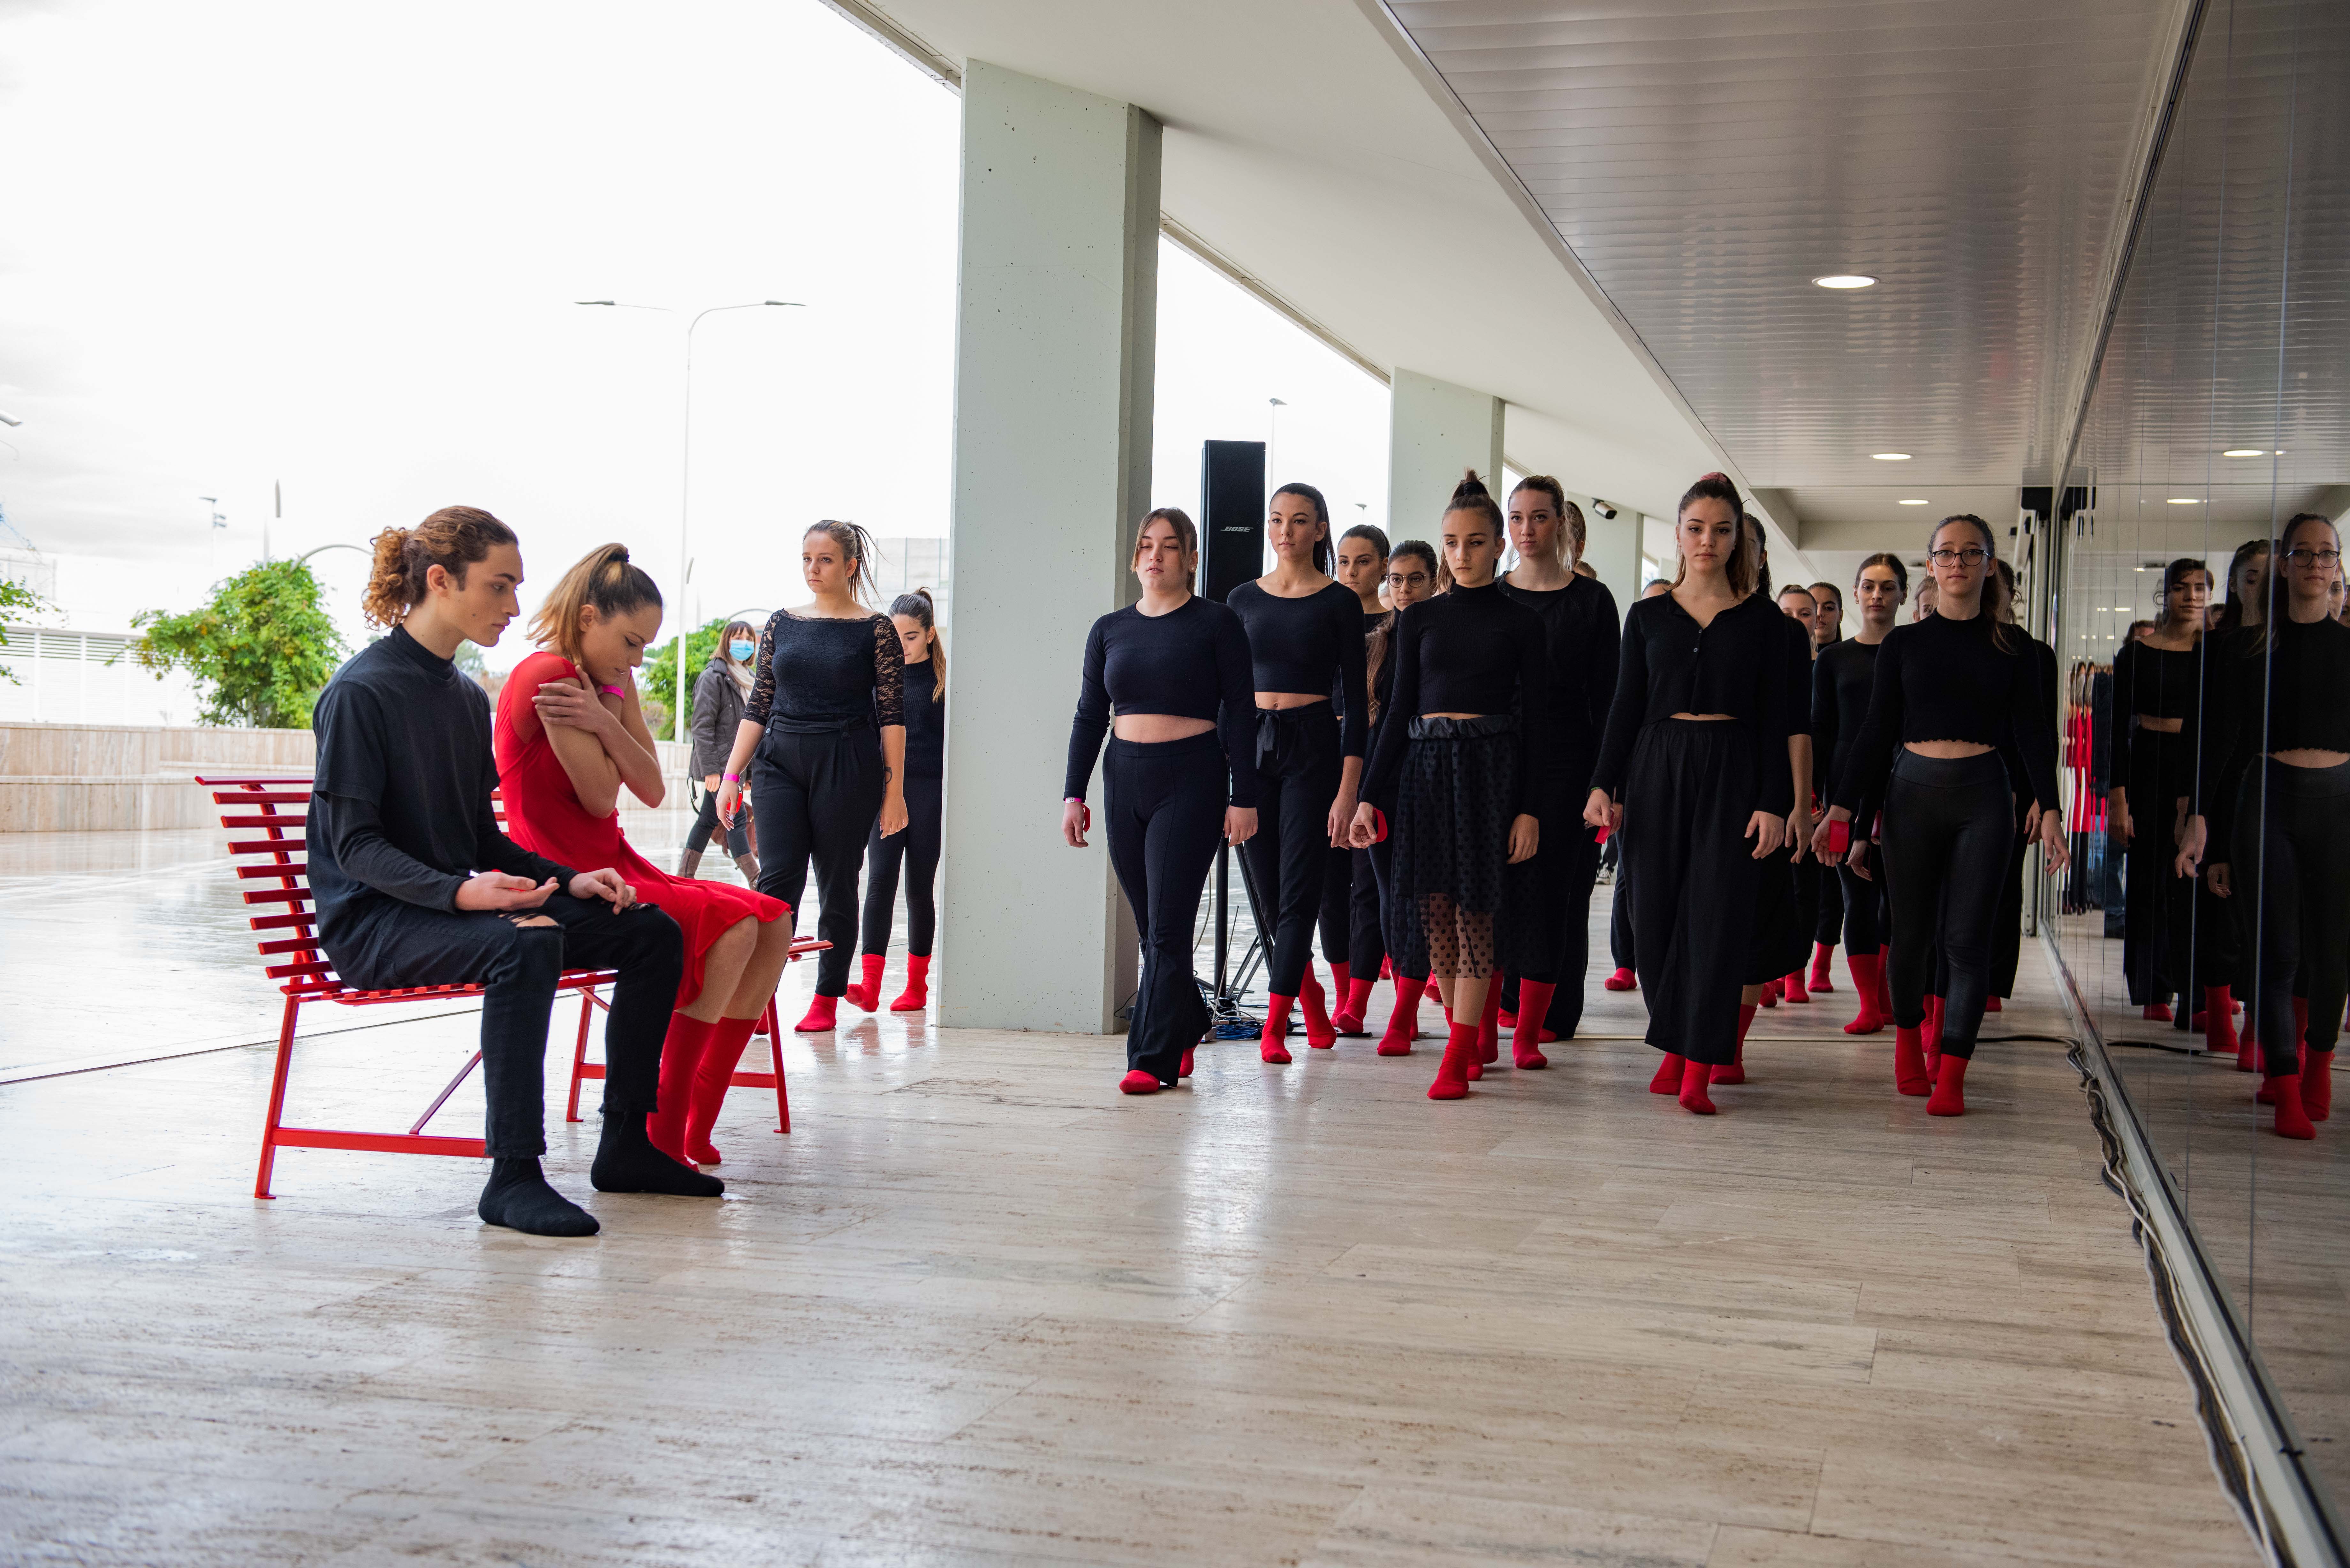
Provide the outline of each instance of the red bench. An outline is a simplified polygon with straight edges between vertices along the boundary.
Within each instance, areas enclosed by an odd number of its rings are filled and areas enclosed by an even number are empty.
[[[344,985],[317,943],[314,898],[307,878],[305,827],[312,782],[308,777],[235,778],[200,776],[194,782],[213,790],[246,904],[266,911],[249,916],[267,978],[278,981],[285,1002],[255,1187],[255,1198],[269,1199],[276,1150],[281,1147],[312,1147],[482,1158],[486,1153],[483,1138],[428,1135],[423,1129],[481,1061],[478,1049],[404,1134],[286,1127],[283,1110],[300,1009],[310,1002],[367,1006],[480,996],[483,986],[457,984],[369,991]],[[610,1005],[597,992],[618,978],[613,971],[566,971],[556,991],[581,996],[567,1118],[577,1122],[581,1082],[605,1076],[604,1065],[586,1058],[593,1009]],[[777,1019],[772,998],[762,1022],[771,1042],[772,1073],[735,1073],[731,1086],[775,1089],[781,1133],[791,1130]],[[829,948],[827,943],[811,939],[794,942],[792,958]]]

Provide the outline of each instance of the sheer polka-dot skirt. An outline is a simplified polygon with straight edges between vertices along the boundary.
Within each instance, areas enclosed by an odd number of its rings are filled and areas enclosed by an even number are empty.
[[[1388,942],[1405,974],[1478,978],[1516,964],[1513,943],[1525,932],[1526,867],[1508,865],[1508,835],[1517,811],[1517,722],[1510,715],[1488,715],[1468,720],[1415,717],[1409,721],[1409,744],[1399,779],[1394,824]]]

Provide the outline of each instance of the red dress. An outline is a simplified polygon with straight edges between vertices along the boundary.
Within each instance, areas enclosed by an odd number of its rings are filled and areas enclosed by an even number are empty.
[[[577,667],[556,653],[540,651],[526,658],[510,675],[496,703],[494,742],[509,835],[518,845],[577,870],[616,868],[642,902],[658,906],[677,921],[684,934],[686,969],[676,1003],[681,1008],[691,1004],[702,992],[704,954],[724,931],[747,916],[767,923],[789,916],[787,905],[750,889],[670,876],[635,852],[622,835],[617,812],[597,818],[583,806],[537,716],[532,698],[544,682],[577,676]]]

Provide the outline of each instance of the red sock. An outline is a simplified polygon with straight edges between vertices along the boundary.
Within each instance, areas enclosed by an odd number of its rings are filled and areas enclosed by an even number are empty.
[[[2287,1074],[2270,1077],[2266,1080],[2265,1090],[2275,1108],[2273,1127],[2279,1137],[2305,1140],[2315,1138],[2315,1129],[2303,1104],[2301,1074]]]
[[[1877,1010],[1879,1016],[1890,1022],[1893,1016],[1889,985],[1892,949],[1887,945],[1880,948],[1877,963],[1874,971],[1877,982]]]
[[[1686,1059],[1676,1054],[1668,1053],[1663,1055],[1659,1067],[1648,1086],[1651,1094],[1667,1095],[1678,1095],[1685,1072]]]
[[[1435,1079],[1428,1091],[1428,1097],[1434,1099],[1458,1099],[1467,1096],[1471,1069],[1476,1065],[1476,1025],[1455,1023],[1450,1029],[1445,1050]]]
[[[1939,1054],[1940,1034],[1946,998],[1929,994],[1926,999],[1926,1015],[1923,1026],[1923,1043],[1929,1056]]]
[[[1194,1069],[1194,1047],[1187,1047],[1182,1054],[1179,1068],[1179,1080],[1191,1076]]]
[[[646,1128],[649,1139],[664,1153],[682,1163],[686,1151],[686,1136],[696,1074],[714,1025],[673,1011],[662,1044],[657,1089],[658,1109],[647,1115]]]
[[[1274,993],[1270,998],[1260,1042],[1261,1060],[1280,1065],[1289,1064],[1293,1058],[1284,1047],[1288,1017],[1295,998]]]
[[[886,961],[885,954],[867,953],[861,956],[862,980],[847,985],[844,993],[845,999],[862,1011],[871,1012],[879,1006],[879,993]]]
[[[1834,943],[1815,942],[1809,983],[1810,990],[1816,992],[1832,992],[1831,971],[1835,948]]]
[[[1411,1054],[1411,1044],[1417,1033],[1417,1011],[1425,992],[1423,981],[1399,976],[1393,979],[1395,998],[1389,1021],[1377,1049],[1378,1054],[1393,1056]]]
[[[1119,1084],[1120,1092],[1128,1095],[1149,1095],[1157,1093],[1161,1086],[1153,1074],[1136,1068],[1124,1075]]]
[[[1945,1054],[1941,1059],[1927,1109],[1929,1116],[1954,1116],[1963,1115],[1966,1109],[1963,1095],[1963,1081],[1970,1059]]]
[[[1757,1010],[1756,1006],[1742,1003],[1740,1007],[1740,1020],[1738,1038],[1732,1064],[1713,1065],[1711,1070],[1711,1082],[1730,1085],[1742,1084],[1746,1081],[1742,1067],[1742,1054],[1747,1034]]]
[[[1332,961],[1329,965],[1332,974],[1330,994],[1333,999],[1342,1003],[1348,994],[1351,979],[1350,964],[1345,961]]]
[[[810,1008],[795,1028],[795,1033],[818,1033],[833,1031],[836,1027],[837,998],[819,994],[812,997]]]
[[[1844,1027],[1846,1033],[1867,1034],[1879,1032],[1887,1021],[1877,1006],[1879,990],[1877,969],[1883,960],[1881,950],[1878,954],[1856,955],[1847,953],[1846,963],[1859,1005],[1856,1017]]]
[[[694,1080],[685,1145],[693,1163],[706,1166],[722,1164],[721,1154],[709,1140],[736,1067],[748,1044],[756,1019],[723,1017],[714,1022]]]
[[[1302,969],[1299,991],[1295,993],[1301,1001],[1310,998],[1319,1000],[1323,995],[1322,988],[1316,975],[1313,960],[1309,954]]]
[[[1395,978],[1390,955],[1383,955],[1381,961],[1379,979],[1383,981],[1389,981]]]
[[[1906,1096],[1923,1096],[1931,1093],[1932,1082],[1928,1073],[1919,1029],[1896,1026],[1895,1064],[1898,1093]]]
[[[1798,969],[1785,976],[1783,982],[1783,999],[1791,1004],[1810,1002],[1810,996],[1804,986],[1804,978],[1802,970]]]
[[[1631,969],[1620,967],[1602,981],[1605,989],[1613,992],[1631,991],[1637,988],[1637,980]]]
[[[2330,1119],[2332,1066],[2334,1053],[2331,1050],[2322,1052],[2304,1048],[2302,1058],[2301,1099],[2306,1116],[2313,1123]]]
[[[1764,1010],[1776,1007],[1779,999],[1778,992],[1779,981],[1773,981],[1765,982],[1762,987],[1758,1005]]]
[[[922,1010],[928,1004],[927,978],[931,961],[928,955],[910,955],[907,960],[907,979],[905,990],[889,1004],[891,1012],[908,1012]]]
[[[1301,1008],[1307,1043],[1311,1049],[1332,1049],[1336,1043],[1337,1033],[1326,1008],[1325,995],[1320,986],[1314,982],[1313,966],[1309,961],[1304,971],[1306,987],[1300,994]]]
[[[1543,1026],[1555,987],[1552,984],[1524,980],[1520,981],[1520,1003],[1512,1040],[1513,1064],[1520,1070],[1544,1069],[1549,1064],[1538,1047],[1544,1033]]]
[[[2293,1001],[2293,1038],[2297,1050],[2306,1049],[2308,1024],[2308,1003],[2306,998],[2295,997]]]
[[[1373,988],[1373,982],[1349,976],[1345,998],[1340,1012],[1332,1017],[1333,1026],[1342,1037],[1361,1037],[1367,1033],[1365,1016]]]
[[[2241,1072],[2257,1072],[2262,1064],[2262,1054],[2257,1043],[2256,1030],[2249,1021],[2239,1038],[2236,1070]]]
[[[2142,1012],[2142,1018],[2146,1021],[2165,1023],[2173,1022],[2173,1014],[2168,1005],[2161,1002],[2153,1002],[2145,1006]]]
[[[1502,977],[1498,971],[1488,976],[1486,993],[1478,1024],[1477,1040],[1480,1064],[1491,1064],[1498,1060],[1498,1023],[1502,989]]]
[[[1678,1097],[1682,1106],[1695,1115],[1714,1115],[1717,1109],[1708,1096],[1707,1087],[1713,1067],[1690,1058],[1686,1063]]]
[[[1985,1012],[1996,1012],[2003,1011],[2003,999],[1996,995],[1992,995],[1986,998],[1985,1006]]]
[[[2206,986],[2206,1006],[2202,1016],[2207,1049],[2213,1052],[2235,1052],[2240,1044],[2234,1025],[2232,1003],[2229,986]]]

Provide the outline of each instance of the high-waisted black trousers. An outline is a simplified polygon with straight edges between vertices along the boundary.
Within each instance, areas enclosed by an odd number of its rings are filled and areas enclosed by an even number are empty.
[[[935,880],[941,850],[942,812],[942,778],[936,776],[909,776],[903,787],[910,817],[905,830],[886,838],[880,835],[878,817],[868,836],[861,948],[866,954],[885,954],[890,934],[902,864],[904,875],[910,956],[929,957],[933,951],[936,923]]]
[[[816,933],[833,945],[819,957],[816,993],[837,998],[845,992],[858,928],[858,871],[868,836],[874,829],[884,794],[884,766],[878,732],[868,723],[853,729],[797,732],[771,722],[753,756],[750,783],[761,847],[759,891],[791,906],[795,924],[804,926],[802,903],[813,859],[820,909]]]
[[[1622,877],[1618,901],[1628,889],[1637,973],[1649,1015],[1646,1041],[1662,1050],[1714,1065],[1735,1059],[1741,981],[1749,959],[1761,867],[1745,832],[1757,799],[1757,748],[1752,732],[1734,722],[1668,719],[1642,730],[1623,786]]]
[[[2179,781],[2192,774],[2184,755],[2188,736],[2134,726],[2128,740],[2125,784],[2133,832],[2123,856],[2126,878],[2124,957],[2126,984],[2132,1006],[2168,1002],[2188,985],[2192,949],[2193,889],[2175,874],[2177,796],[2189,793]]]
[[[1211,1020],[1192,967],[1194,927],[1204,886],[1215,856],[1227,800],[1227,772],[1220,738],[1212,732],[1156,744],[1108,740],[1104,764],[1104,824],[1114,869],[1139,927],[1142,959],[1139,988],[1129,1012],[1127,1038],[1128,1069],[1149,1072],[1166,1085],[1177,1083],[1181,1053],[1200,1041]]]
[[[1845,893],[1841,877],[1829,867],[1817,867],[1819,890],[1818,915],[1813,937],[1814,943],[1833,948],[1840,944],[1846,919],[1844,904]]]
[[[1384,839],[1371,847],[1348,851],[1352,874],[1350,881],[1348,954],[1351,978],[1376,982],[1387,953],[1381,921],[1388,844]]]
[[[484,986],[480,1037],[486,1109],[485,1152],[491,1158],[520,1158],[544,1156],[544,1079],[550,1016],[559,976],[567,969],[617,970],[606,1030],[607,1073],[603,1104],[607,1116],[655,1111],[660,1051],[684,971],[683,937],[676,921],[654,905],[638,905],[617,912],[608,902],[556,892],[536,909],[505,912],[439,910],[387,899],[363,917],[328,950],[341,980],[365,990],[466,983]],[[552,926],[521,924],[542,915]]]
[[[2350,763],[2328,768],[2298,768],[2262,756],[2244,771],[2227,862],[2241,925],[2256,960],[2250,968],[2254,989],[2248,1015],[2256,1021],[2266,1074],[2293,1074],[2301,1068],[2293,1005],[2297,974],[2307,1001],[2306,1044],[2313,1053],[2334,1050],[2343,1019],[2350,959]]]
[[[1310,953],[1315,923],[1322,907],[1330,844],[1327,818],[1342,774],[1339,720],[1328,702],[1256,713],[1256,762],[1259,780],[1258,832],[1245,845],[1263,918],[1272,922],[1268,966],[1268,990],[1274,995],[1295,996]]]
[[[1883,856],[1892,914],[1893,968],[1888,979],[1897,1026],[1918,1028],[1924,1020],[1924,999],[1937,966],[1936,935],[1939,924],[1940,955],[1950,972],[1940,1040],[1941,1052],[1962,1059],[1971,1057],[1989,990],[1993,927],[2014,833],[2012,796],[2004,763],[1995,752],[1961,759],[1931,759],[1904,749],[1897,754],[1885,800]]]

